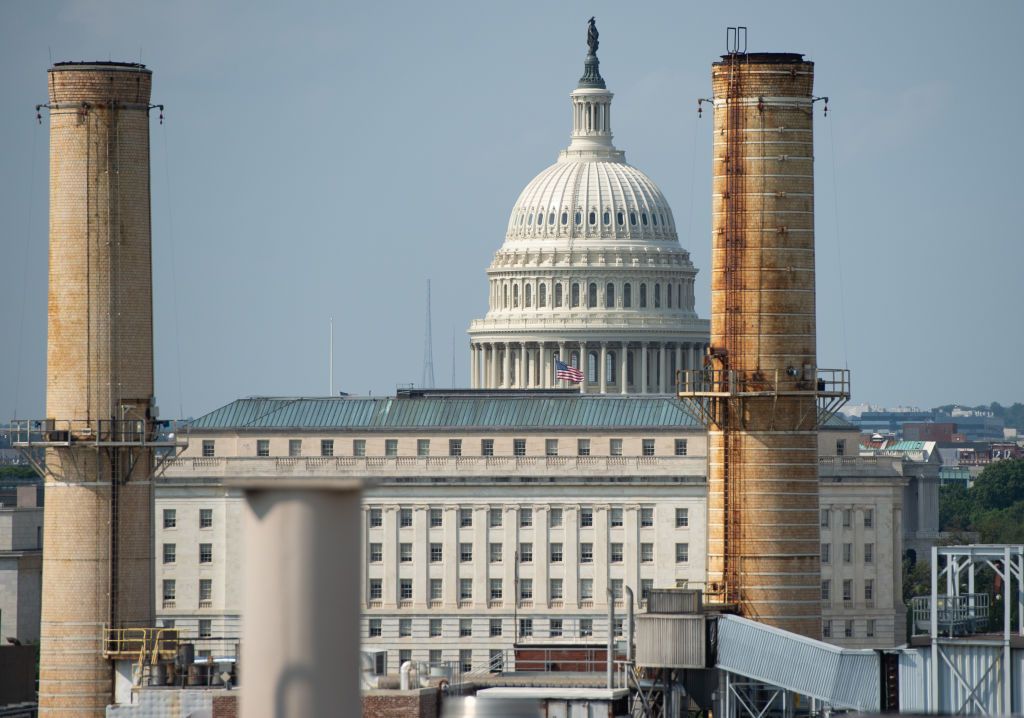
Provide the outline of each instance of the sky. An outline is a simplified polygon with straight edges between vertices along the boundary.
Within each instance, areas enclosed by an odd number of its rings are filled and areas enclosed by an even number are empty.
[[[437,386],[456,384],[468,385],[468,323],[486,312],[486,269],[504,236],[509,213],[521,189],[569,143],[571,93],[583,69],[586,19],[595,14],[601,35],[601,71],[614,95],[614,143],[662,188],[697,269],[697,313],[709,316],[711,117],[697,118],[696,99],[710,96],[710,64],[726,51],[726,26],[746,25],[749,51],[801,52],[816,63],[815,93],[830,96],[830,116],[815,115],[818,365],[852,369],[854,402],[923,406],[1024,401],[1022,308],[1024,136],[1021,132],[1024,2],[580,2],[314,2],[86,0],[3,0],[0,11],[0,417],[37,417],[44,413],[47,267],[48,123],[36,124],[34,106],[46,100],[46,71],[53,60],[140,60],[153,70],[153,102],[166,105],[164,125],[152,117],[151,164],[156,393],[163,417],[198,416],[245,395],[326,395],[330,317],[335,324],[334,387],[352,393],[392,394],[398,385],[422,381],[427,280],[432,281],[433,355]]]

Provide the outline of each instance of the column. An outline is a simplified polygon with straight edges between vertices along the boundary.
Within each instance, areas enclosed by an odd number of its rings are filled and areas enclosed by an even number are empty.
[[[510,344],[504,344],[503,347],[502,361],[503,373],[500,388],[506,389],[510,388],[511,379],[510,368]]]
[[[473,551],[473,559],[471,567],[472,589],[472,605],[475,609],[486,608],[488,593],[487,577],[489,565],[488,549],[489,525],[489,505],[476,505],[473,510],[473,520],[474,524],[472,545]]]
[[[580,576],[578,519],[579,504],[565,504],[563,508],[563,551],[564,573],[563,585],[564,593],[564,606],[577,609],[579,600],[579,582]]]
[[[560,342],[558,346],[559,346],[559,360],[563,363],[568,364],[569,356],[567,352],[567,346],[565,342]],[[563,379],[558,382],[558,386],[563,387],[566,385]]]
[[[474,389],[478,388],[478,358],[479,360],[476,343],[471,343],[470,352],[470,387]]]
[[[414,606],[425,610],[429,602],[429,583],[428,568],[429,564],[428,511],[428,505],[417,504],[413,508],[413,596]]]
[[[624,529],[624,585],[633,588],[635,599],[638,605],[641,599],[640,582],[640,561],[639,504],[630,504],[623,507],[624,519],[623,523]]]
[[[607,374],[606,370],[607,358],[607,345],[605,342],[601,342],[600,348],[598,372],[600,392],[602,394],[606,394],[607,386]]]
[[[682,344],[677,342],[675,346],[675,369],[677,372],[681,372],[685,370],[683,363],[683,355]],[[678,380],[681,387],[683,381],[683,377],[681,373]],[[674,392],[678,391],[679,387],[673,386]],[[673,385],[677,382],[676,381],[675,377],[673,377]]]
[[[641,342],[640,382],[640,394],[648,394],[648,342]]]
[[[593,576],[594,606],[607,606],[608,597],[607,590],[610,586],[609,579],[610,570],[609,553],[609,505],[603,504],[593,505],[593,515],[594,529],[593,536],[594,572]]]
[[[629,350],[627,342],[621,342],[620,361],[620,372],[619,376],[620,384],[620,393],[624,395],[628,393],[628,354]]]
[[[520,343],[520,371],[517,375],[517,383],[519,387],[524,389],[529,388],[530,383],[529,360],[529,356],[526,342]]]
[[[586,393],[588,388],[588,365],[587,346],[586,342],[580,342],[579,344],[580,362],[579,360],[580,366],[583,376],[580,386],[581,393]]]
[[[398,576],[399,556],[398,505],[389,505],[384,507],[383,516],[383,545],[384,573],[382,577],[382,605],[393,610],[397,607],[399,591]]]
[[[450,610],[457,607],[458,595],[458,578],[459,506],[455,504],[444,505],[442,530],[443,540],[443,555],[448,558],[443,563],[442,587],[443,605]]]
[[[490,345],[489,388],[498,388],[500,385],[499,373],[498,348],[497,344],[491,343]]]
[[[534,552],[533,561],[534,607],[541,609],[547,608],[550,601],[549,587],[549,580],[551,575],[546,506],[541,504],[526,507],[532,508],[533,516],[532,539]]]
[[[518,574],[516,561],[518,546],[518,524],[515,504],[507,504],[503,507],[502,548],[502,567],[503,609],[512,609],[518,599],[518,587],[515,582]],[[514,629],[510,629],[506,624],[505,629],[509,629],[508,636],[514,636]],[[512,613],[506,611],[510,618]]]
[[[659,349],[659,360],[658,373],[659,393],[666,393],[667,389],[666,383],[667,368],[667,347],[665,343],[661,343]]]
[[[546,389],[551,387],[552,373],[550,358],[550,349],[547,344],[542,342],[540,345],[542,381],[541,382],[542,387]]]

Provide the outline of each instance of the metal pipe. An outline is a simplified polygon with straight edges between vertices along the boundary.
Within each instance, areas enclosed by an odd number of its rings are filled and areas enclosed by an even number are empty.
[[[400,667],[400,689],[404,691],[410,690],[410,678],[409,673],[413,666],[412,661],[405,661]]]
[[[631,664],[633,662],[634,642],[634,593],[631,587],[625,586],[624,590],[627,598],[627,618],[626,633],[627,637],[626,654],[627,662]]]
[[[606,671],[607,689],[613,689],[613,667],[614,639],[615,599],[613,589],[607,588],[608,600],[608,630],[606,664]]]

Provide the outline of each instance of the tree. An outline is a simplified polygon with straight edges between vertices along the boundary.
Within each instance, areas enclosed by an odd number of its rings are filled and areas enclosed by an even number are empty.
[[[985,510],[1008,508],[1020,501],[1024,501],[1024,459],[1009,459],[990,464],[982,471],[970,492],[978,508]]]

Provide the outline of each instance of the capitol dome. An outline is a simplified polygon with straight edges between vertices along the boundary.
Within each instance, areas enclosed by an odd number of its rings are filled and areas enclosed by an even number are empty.
[[[471,324],[471,385],[480,388],[542,388],[566,385],[553,379],[556,358],[583,370],[582,392],[661,393],[673,391],[676,370],[697,367],[707,344],[709,326],[694,313],[694,269],[687,251],[680,246],[672,211],[660,189],[646,174],[626,163],[625,153],[612,145],[611,98],[599,70],[595,41],[586,58],[584,75],[571,95],[573,124],[570,145],[560,152],[556,162],[539,173],[520,194],[510,214],[505,240],[488,269],[490,284],[488,313]]]

